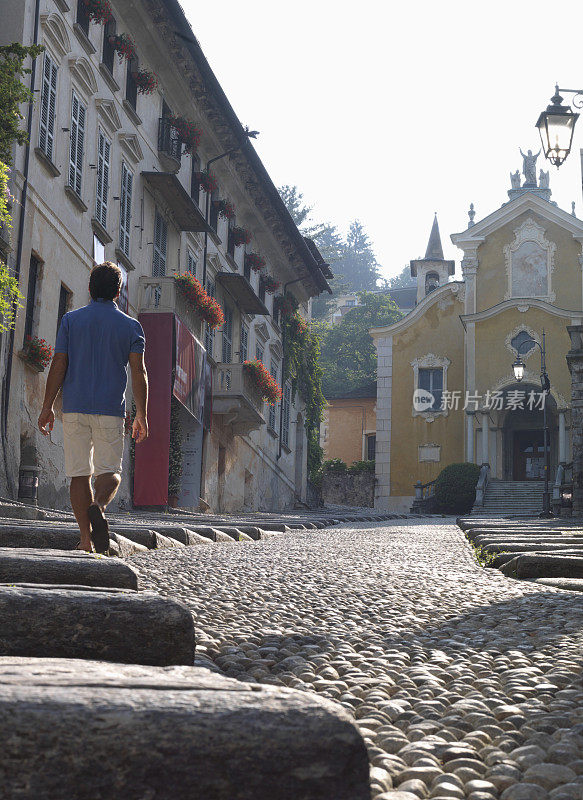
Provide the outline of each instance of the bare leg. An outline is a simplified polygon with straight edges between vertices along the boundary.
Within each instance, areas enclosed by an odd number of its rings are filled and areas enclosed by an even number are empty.
[[[93,501],[93,495],[91,487],[90,476],[72,477],[70,487],[70,495],[73,511],[80,530],[81,538],[80,548],[91,553],[91,528],[88,513],[89,506]]]
[[[120,474],[116,473],[104,473],[95,477],[94,484],[94,493],[95,497],[94,504],[99,505],[103,512],[107,506],[115,496],[119,487],[121,480]]]

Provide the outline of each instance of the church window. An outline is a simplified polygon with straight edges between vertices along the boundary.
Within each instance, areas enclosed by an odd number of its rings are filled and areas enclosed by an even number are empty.
[[[425,294],[427,295],[438,288],[440,284],[439,275],[434,272],[430,272],[426,274],[425,285]]]
[[[423,389],[431,393],[435,399],[430,410],[434,411],[441,409],[442,396],[443,390],[443,368],[420,368],[418,375],[418,388]]]
[[[510,343],[513,349],[519,354],[523,356],[531,352],[536,345],[531,335],[526,330],[521,330],[511,341]],[[531,343],[529,347],[527,343]]]

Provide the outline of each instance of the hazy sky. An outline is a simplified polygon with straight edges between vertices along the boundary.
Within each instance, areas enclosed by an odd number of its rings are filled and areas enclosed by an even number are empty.
[[[449,235],[467,228],[469,203],[474,201],[477,221],[506,202],[510,172],[523,167],[518,148],[539,150],[540,140],[534,124],[553,93],[555,81],[566,88],[583,88],[583,61],[581,57],[581,3],[567,0],[557,6],[537,0],[492,0],[485,2],[419,0],[404,4],[381,0],[297,0],[288,4],[268,0],[210,3],[182,0],[185,11],[208,59],[242,123],[262,132],[255,145],[275,184],[296,184],[314,209],[314,219],[332,222],[345,232],[351,220],[358,217],[369,233],[384,275],[397,274],[409,260],[424,255],[434,210],[438,215],[445,255],[459,263],[461,252],[450,243]],[[575,130],[574,151],[559,171],[539,157],[536,168],[550,169],[553,200],[569,212],[574,199],[578,216],[583,217],[579,148],[583,146],[583,118]]]

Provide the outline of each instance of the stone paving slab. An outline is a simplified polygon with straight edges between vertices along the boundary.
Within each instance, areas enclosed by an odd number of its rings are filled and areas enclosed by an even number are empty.
[[[85,586],[99,586],[109,588],[117,588],[138,589],[138,574],[130,566],[115,559],[108,559],[98,555],[76,551],[61,551],[52,549],[0,548],[0,583],[17,582],[26,581],[30,583],[49,584],[55,583]]]
[[[154,665],[192,664],[194,659],[195,636],[192,616],[184,605],[150,592],[140,593],[102,590],[97,592],[78,587],[74,589],[25,588],[6,584],[0,587],[0,655],[92,659]]]
[[[536,554],[519,555],[502,565],[501,570],[506,576],[518,578],[539,578],[550,577],[573,578],[583,578],[583,558],[575,556]]]
[[[349,714],[338,705],[316,696],[283,688],[261,687],[223,678],[206,670],[182,667],[161,669],[67,660],[0,659],[0,729],[9,733],[3,737],[1,762],[2,792],[13,800],[63,800],[68,797],[77,800],[146,800],[193,800],[370,800],[366,747]]]

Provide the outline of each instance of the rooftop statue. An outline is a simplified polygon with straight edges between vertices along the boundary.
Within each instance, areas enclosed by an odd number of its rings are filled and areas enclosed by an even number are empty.
[[[520,148],[520,152],[523,158],[523,173],[525,177],[525,183],[536,186],[537,185],[536,172],[536,161],[541,151],[539,151],[535,156],[529,148],[527,154],[524,154]]]
[[[515,170],[517,171],[513,173],[510,173],[511,185],[511,189],[516,189],[521,188],[521,175],[519,170]]]

